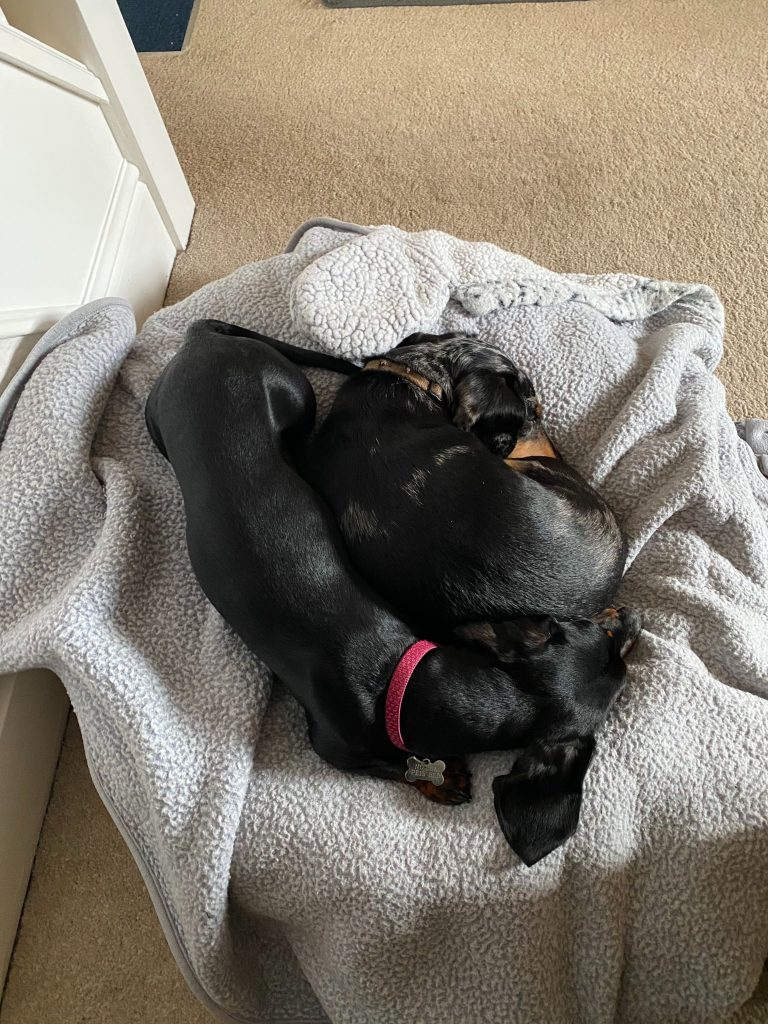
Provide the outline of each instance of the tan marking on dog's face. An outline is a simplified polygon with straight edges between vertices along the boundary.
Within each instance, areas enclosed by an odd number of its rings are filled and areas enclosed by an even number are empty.
[[[537,437],[527,438],[520,439],[505,460],[508,463],[512,460],[537,457],[544,458],[557,459],[558,455],[548,438],[542,431]]]
[[[513,459],[508,457],[504,460],[507,467],[516,472],[526,473],[532,464],[533,463],[523,460]]]

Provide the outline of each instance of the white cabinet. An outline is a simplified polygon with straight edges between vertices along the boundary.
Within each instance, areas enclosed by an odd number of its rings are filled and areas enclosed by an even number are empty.
[[[186,244],[195,205],[114,0],[0,0],[0,349],[0,391],[39,336],[64,314],[92,299],[110,295],[126,297],[134,307],[139,324],[162,303],[176,252]],[[32,672],[0,679],[0,993],[55,766],[68,703],[59,682],[48,672]]]

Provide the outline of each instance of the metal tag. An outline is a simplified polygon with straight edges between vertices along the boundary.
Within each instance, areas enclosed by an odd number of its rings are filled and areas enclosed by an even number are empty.
[[[424,781],[430,782],[437,786],[441,786],[444,782],[445,762],[441,760],[431,761],[427,759],[420,759],[411,755],[407,760],[407,767],[405,778],[407,782]]]

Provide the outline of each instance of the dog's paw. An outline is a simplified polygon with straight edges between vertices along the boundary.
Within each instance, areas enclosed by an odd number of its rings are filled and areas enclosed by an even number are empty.
[[[431,782],[420,780],[415,781],[409,784],[414,786],[428,799],[434,802],[449,805],[458,805],[471,801],[471,774],[466,764],[459,758],[447,759],[443,784],[438,786]]]

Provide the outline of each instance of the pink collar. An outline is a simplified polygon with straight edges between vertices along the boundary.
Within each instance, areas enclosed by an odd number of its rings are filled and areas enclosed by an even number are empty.
[[[385,714],[385,720],[388,737],[393,744],[403,751],[409,751],[404,743],[401,731],[400,718],[402,705],[406,689],[414,671],[424,656],[438,646],[434,643],[424,640],[420,640],[408,647],[400,659],[390,680],[386,697]]]

